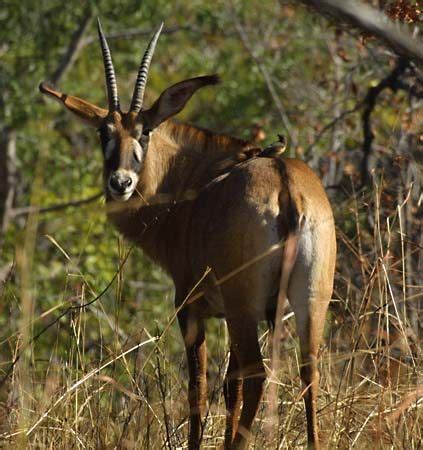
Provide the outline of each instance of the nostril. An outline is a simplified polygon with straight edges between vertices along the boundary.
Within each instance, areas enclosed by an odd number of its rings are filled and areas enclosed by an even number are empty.
[[[133,181],[131,177],[124,177],[123,178],[121,174],[115,174],[110,177],[109,186],[110,184],[111,189],[117,192],[122,193],[123,193],[132,185]]]
[[[117,191],[121,191],[122,190],[122,186],[117,176],[112,176],[109,181],[110,185],[111,188]]]

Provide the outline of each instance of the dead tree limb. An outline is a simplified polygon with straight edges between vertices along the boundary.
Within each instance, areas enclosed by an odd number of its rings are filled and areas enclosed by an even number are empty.
[[[320,130],[315,137],[313,141],[307,148],[305,154],[309,154],[322,138],[324,134],[335,127],[338,123],[343,121],[346,117],[359,111],[362,107],[365,101],[363,100],[357,103],[353,108],[344,111],[333,119]]]
[[[2,247],[2,243],[5,231],[10,223],[11,217],[11,213],[17,185],[16,152],[16,131],[11,128],[6,126],[0,132],[0,248]]]
[[[393,70],[375,86],[370,87],[364,99],[364,108],[362,114],[363,140],[363,147],[362,145],[363,155],[361,165],[361,176],[363,185],[367,183],[369,176],[368,163],[372,150],[372,145],[374,138],[374,134],[372,130],[371,119],[371,115],[376,105],[377,98],[384,90],[388,88],[395,92],[400,87],[398,83],[400,77],[402,76],[409,65],[409,62],[403,58],[399,58]]]
[[[235,12],[232,12],[235,27],[243,45],[246,50],[247,51],[261,73],[267,89],[280,116],[282,123],[286,130],[290,141],[293,148],[296,148],[298,144],[298,140],[296,134],[280,98],[276,90],[275,85],[269,72],[266,66],[257,54],[252,45],[245,29],[245,28],[238,19]]]
[[[140,37],[150,37],[155,31],[155,29],[150,29],[132,28],[118,31],[106,33],[107,41],[124,39],[122,40],[132,39]],[[191,25],[173,25],[164,27],[161,33],[163,35],[172,35],[181,31],[201,35],[211,35],[213,34]],[[98,43],[98,36],[93,34],[85,37],[81,42],[81,46],[85,46]],[[223,32],[222,35],[227,36],[232,36],[234,33]]]
[[[420,65],[423,65],[423,45],[421,41],[416,38],[414,39],[409,31],[404,26],[394,22],[381,12],[359,1],[347,0],[301,0],[303,3],[312,7],[319,13],[333,17],[337,20],[348,23],[352,26],[372,35],[378,38],[382,41],[392,50],[399,55],[408,59]]]
[[[17,168],[16,145],[18,137],[16,129],[3,125],[0,129],[0,216],[0,247],[1,249],[3,239],[11,219],[17,215],[23,215],[25,208],[17,209],[13,210],[13,205],[15,201],[17,178]],[[50,79],[54,85],[61,80],[74,64],[82,47],[82,40],[86,32],[88,26],[93,16],[92,8],[88,6],[65,52],[60,62],[52,74]],[[3,106],[3,97],[7,96],[3,92],[0,98],[0,106]]]
[[[14,218],[19,216],[26,215],[34,213],[42,213],[55,212],[67,209],[71,207],[77,207],[88,204],[98,199],[104,194],[99,193],[84,199],[72,201],[66,203],[62,203],[51,205],[46,207],[42,207],[33,205],[13,209],[10,215]]]
[[[79,53],[83,46],[83,38],[87,30],[89,24],[93,17],[92,9],[88,7],[85,12],[78,27],[72,36],[71,40],[68,47],[61,60],[58,66],[51,77],[50,81],[54,84],[57,84],[64,76],[73,65],[79,54]]]

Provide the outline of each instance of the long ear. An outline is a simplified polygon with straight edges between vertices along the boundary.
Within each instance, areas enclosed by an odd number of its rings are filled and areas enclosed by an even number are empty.
[[[77,97],[64,94],[55,90],[46,84],[42,83],[38,86],[41,92],[50,96],[64,105],[67,109],[80,118],[88,125],[98,128],[104,119],[108,114],[108,110],[103,109],[96,106]]]
[[[166,89],[160,96],[149,110],[143,111],[140,112],[140,117],[147,128],[151,130],[153,129],[169,118],[175,115],[183,109],[190,98],[199,88],[209,85],[213,85],[219,83],[219,77],[216,75],[211,75],[207,76],[202,76],[182,81]]]

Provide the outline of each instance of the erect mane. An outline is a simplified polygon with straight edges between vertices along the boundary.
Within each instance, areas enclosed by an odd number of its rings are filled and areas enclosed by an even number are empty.
[[[252,157],[260,151],[255,145],[248,141],[222,134],[215,133],[211,131],[190,125],[177,123],[169,120],[162,124],[159,129],[161,135],[173,143],[179,150],[174,161],[174,170],[169,173],[172,178],[177,175],[179,186],[183,185],[183,189],[199,189],[221,174],[230,171],[235,165]]]
[[[247,141],[227,135],[216,133],[206,129],[191,125],[183,124],[168,120],[160,128],[160,132],[164,134],[179,145],[183,147],[200,148],[202,153],[210,153],[216,155],[216,153],[222,154],[227,156],[232,153],[253,147],[253,145]]]

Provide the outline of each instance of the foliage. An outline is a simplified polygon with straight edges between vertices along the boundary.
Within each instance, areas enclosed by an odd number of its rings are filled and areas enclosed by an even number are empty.
[[[98,140],[93,130],[87,130],[56,105],[40,97],[37,83],[52,76],[62,61],[74,33],[85,16],[100,16],[111,45],[122,103],[129,101],[142,52],[152,30],[163,20],[167,30],[160,39],[149,76],[147,100],[150,104],[165,87],[182,79],[215,72],[222,76],[221,86],[199,93],[177,119],[252,140],[262,147],[275,140],[278,131],[289,135],[289,155],[304,158],[319,172],[335,206],[339,246],[335,299],[328,320],[328,344],[322,353],[323,379],[322,420],[324,437],[335,447],[376,445],[408,448],[421,446],[421,419],[417,401],[406,408],[404,400],[418,391],[423,361],[409,346],[404,355],[413,359],[394,380],[382,380],[385,363],[376,357],[389,354],[390,342],[370,341],[369,334],[376,320],[383,329],[411,329],[415,336],[421,334],[421,189],[420,182],[422,121],[421,102],[404,89],[382,91],[371,119],[375,138],[369,166],[373,182],[360,189],[362,130],[361,105],[370,87],[377,85],[392,69],[397,58],[378,43],[317,16],[293,2],[248,0],[205,2],[132,1],[70,2],[27,0],[3,3],[0,13],[0,130],[11,126],[17,133],[19,187],[14,207],[53,205],[90,197],[102,188],[102,159]],[[149,446],[159,445],[184,446],[186,434],[185,375],[183,350],[175,323],[170,280],[139,251],[120,238],[105,219],[102,199],[77,208],[18,216],[5,235],[0,257],[0,268],[13,261],[15,267],[0,291],[0,376],[4,374],[18,353],[23,355],[0,392],[0,431],[5,442],[31,446],[80,447]],[[59,82],[60,89],[105,106],[104,75],[92,19],[76,58]],[[284,415],[278,427],[287,431],[282,444],[287,448],[303,444],[303,427],[296,345],[291,337],[284,343],[287,364],[280,376]],[[211,321],[211,406],[205,438],[212,446],[221,442],[225,410],[219,395],[226,354],[224,325]],[[256,447],[272,448],[279,436],[264,433],[265,409],[257,421]],[[55,323],[55,318],[69,307],[91,301],[111,283],[105,294],[88,308],[71,310]],[[121,359],[121,351],[159,335],[158,343],[150,343]],[[74,389],[76,382],[106,362],[116,361]],[[415,8],[402,17],[399,2],[389,2],[394,18],[408,20]],[[398,404],[404,406],[391,429],[385,425]],[[27,439],[23,434],[46,411],[50,411]],[[406,82],[418,76],[410,69],[405,75]],[[289,320],[286,335],[296,333]],[[282,106],[281,110],[270,90],[271,86]],[[120,266],[129,251],[130,255],[120,272]]]

